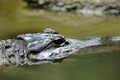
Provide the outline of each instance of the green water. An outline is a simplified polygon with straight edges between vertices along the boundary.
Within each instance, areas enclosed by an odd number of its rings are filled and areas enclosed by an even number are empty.
[[[90,36],[103,36],[108,35],[106,36],[120,35],[120,18],[118,17],[113,16],[109,17],[109,16],[105,17],[93,16],[84,16],[80,14],[72,13],[68,13],[54,12],[43,10],[36,10],[30,9],[25,7],[26,4],[20,0],[1,0],[0,3],[0,39],[15,38],[15,36],[19,34],[30,33],[39,32],[46,28],[52,28],[64,35],[71,38],[80,38]],[[120,80],[120,51],[119,47],[113,47],[108,47],[93,49],[82,50],[72,55],[65,59],[62,63],[58,64],[45,64],[30,66],[24,65],[26,66],[16,67],[13,66],[9,67],[4,67],[0,68],[0,80]]]

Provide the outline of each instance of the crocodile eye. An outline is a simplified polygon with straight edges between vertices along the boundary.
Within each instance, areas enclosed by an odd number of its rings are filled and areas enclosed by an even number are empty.
[[[56,45],[60,45],[64,43],[65,41],[65,39],[63,38],[59,38],[61,39],[54,40],[54,42]]]

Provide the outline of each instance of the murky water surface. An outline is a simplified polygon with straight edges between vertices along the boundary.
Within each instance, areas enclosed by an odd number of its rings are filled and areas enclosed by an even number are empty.
[[[106,16],[99,17],[101,16],[84,16],[80,14],[70,13],[53,12],[45,10],[30,9],[24,6],[27,5],[21,0],[11,0],[13,1],[7,0],[1,0],[0,3],[0,39],[15,38],[15,36],[19,34],[39,32],[46,28],[52,28],[56,30],[66,36],[72,38],[80,38],[88,36],[102,36],[109,35],[107,36],[116,35],[120,35],[120,18],[118,17],[113,16],[109,17],[110,16],[104,17]],[[52,64],[45,64],[32,66],[12,67],[4,67],[0,68],[0,80],[120,80],[120,51],[119,47],[103,47],[105,48],[92,49],[82,50],[70,56],[61,63],[56,65]]]

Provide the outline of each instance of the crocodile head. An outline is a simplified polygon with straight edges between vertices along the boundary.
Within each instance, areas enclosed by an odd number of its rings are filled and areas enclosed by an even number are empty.
[[[60,61],[72,53],[76,51],[77,51],[77,45],[75,48],[73,42],[76,42],[72,40],[74,39],[72,39],[66,38],[57,32],[51,29],[46,29],[44,30],[43,31],[43,32],[35,34],[31,34],[19,35],[18,34],[17,39],[20,39],[26,42],[27,45],[26,46],[28,50],[27,54],[28,64],[37,64],[49,62],[58,62]]]

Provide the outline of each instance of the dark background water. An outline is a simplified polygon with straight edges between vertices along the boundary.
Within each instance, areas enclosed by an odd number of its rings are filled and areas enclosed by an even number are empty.
[[[67,37],[74,38],[80,38],[90,36],[103,36],[107,35],[111,36],[116,35],[120,35],[120,18],[114,17],[115,16],[109,17],[110,16],[105,17],[93,16],[84,16],[80,14],[70,13],[53,12],[49,11],[43,10],[30,9],[25,7],[27,5],[21,0],[1,0],[0,3],[0,39],[16,38],[15,37],[16,35],[26,33],[32,33],[39,32],[46,28],[53,28]],[[120,80],[120,51],[119,47],[111,47],[107,47],[92,49],[82,50],[72,55],[65,59],[62,63],[58,64],[45,64],[29,66],[28,65],[16,67],[15,66],[5,67],[1,67],[0,70],[0,80]]]

